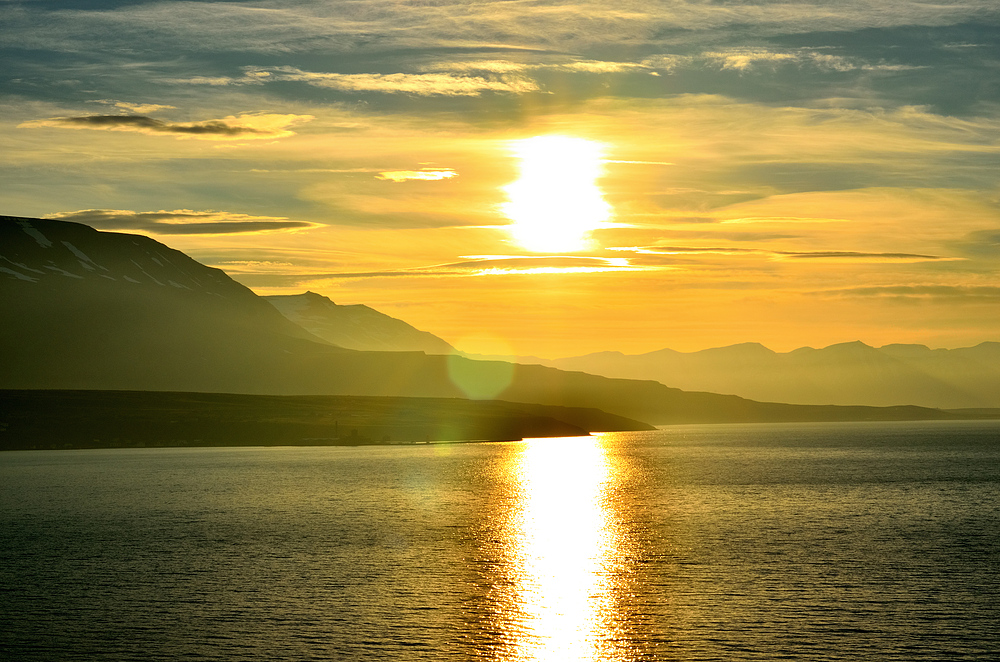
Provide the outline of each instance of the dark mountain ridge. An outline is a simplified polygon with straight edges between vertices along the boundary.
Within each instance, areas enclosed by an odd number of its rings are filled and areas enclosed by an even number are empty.
[[[291,395],[347,395],[463,398],[472,382],[498,385],[493,391],[498,399],[514,402],[592,408],[653,424],[710,422],[939,419],[958,418],[956,414],[932,409],[804,406],[754,402],[734,396],[686,392],[651,381],[616,379],[544,367],[406,352],[363,352],[336,347],[320,340],[282,316],[271,304],[223,274],[145,237],[96,231],[76,223],[0,216],[0,309],[5,323],[0,327],[0,389],[95,389]]]
[[[259,370],[285,353],[336,350],[285,318],[272,306],[220,270],[208,267],[145,236],[102,232],[77,223],[0,217],[0,289],[4,322],[0,330],[0,347],[4,347],[3,385],[15,388],[97,388],[112,387],[165,389],[189,381],[211,383],[214,371],[223,370],[251,381]],[[264,361],[255,367],[255,357]]]
[[[363,304],[339,305],[322,295],[308,291],[298,295],[276,295],[263,297],[280,311],[287,318],[323,340],[344,348],[366,351],[420,351],[429,354],[455,354],[455,348],[437,336],[417,329],[405,322],[379,312]]]

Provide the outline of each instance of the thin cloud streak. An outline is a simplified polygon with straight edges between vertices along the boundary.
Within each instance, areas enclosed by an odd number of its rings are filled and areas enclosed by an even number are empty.
[[[290,66],[268,68],[248,67],[244,76],[237,78],[196,76],[186,79],[172,79],[168,82],[213,86],[236,85],[260,85],[277,82],[302,82],[312,86],[350,92],[371,92],[391,94],[408,94],[418,96],[478,96],[486,92],[518,94],[538,91],[540,87],[534,82],[525,78],[501,76],[496,78],[487,78],[476,76],[457,76],[445,73],[410,74],[406,73],[374,73],[350,74],[306,71]]]
[[[1000,300],[1000,287],[990,286],[914,285],[900,286],[862,287],[814,291],[813,294],[831,297],[849,297],[922,300],[931,299],[966,300],[973,301],[983,300],[987,301]]]
[[[607,249],[614,251],[631,252],[644,255],[665,255],[669,256],[682,255],[757,255],[776,260],[790,259],[795,260],[876,261],[876,262],[891,261],[919,262],[930,261],[955,261],[965,259],[960,258],[918,254],[889,252],[833,251],[794,251],[733,247],[689,247],[667,246],[652,246],[648,247],[615,247]]]
[[[150,135],[166,134],[181,138],[189,138],[207,140],[248,140],[281,138],[296,135],[288,127],[315,119],[310,115],[251,114],[238,117],[232,116],[226,118],[183,123],[171,122],[140,115],[104,115],[73,117],[59,117],[20,123],[17,128],[61,128],[135,132]]]
[[[457,177],[458,173],[452,170],[442,169],[429,169],[414,171],[410,170],[398,171],[384,171],[379,173],[376,177],[378,179],[396,182],[413,181],[438,181]]]
[[[573,256],[470,256],[469,260],[400,269],[386,270],[294,273],[286,269],[280,269],[281,273],[275,273],[274,262],[228,261],[219,264],[231,265],[235,274],[265,279],[270,286],[279,281],[268,279],[276,276],[281,282],[293,285],[328,280],[396,278],[467,278],[471,277],[576,274],[587,274],[617,272],[662,271],[671,267],[639,266],[631,265],[627,259]]]
[[[244,214],[183,209],[170,211],[163,210],[155,212],[137,212],[129,210],[90,209],[52,214],[49,218],[86,224],[97,229],[138,231],[164,235],[203,235],[256,234],[268,232],[311,229],[319,225],[314,223],[271,217],[257,217]]]

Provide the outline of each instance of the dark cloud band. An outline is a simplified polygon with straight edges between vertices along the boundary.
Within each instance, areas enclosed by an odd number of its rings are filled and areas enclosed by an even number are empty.
[[[149,117],[128,115],[123,116],[111,115],[102,115],[98,116],[90,116],[52,119],[53,122],[100,129],[121,127],[139,129],[160,133],[171,133],[205,135],[209,134],[231,136],[236,136],[246,134],[261,134],[265,132],[250,127],[238,126],[231,126],[222,121],[214,120],[190,124],[183,124],[171,123]]]
[[[285,230],[300,230],[315,227],[312,223],[272,217],[255,217],[224,212],[199,212],[187,210],[148,212],[136,212],[125,210],[82,210],[51,215],[51,218],[82,223],[101,230],[131,230],[167,235],[235,234],[258,233]]]
[[[19,128],[42,128],[46,127],[136,132],[151,135],[169,135],[205,139],[255,139],[278,138],[294,135],[289,129],[291,125],[313,119],[311,115],[281,115],[248,113],[240,116],[191,122],[171,122],[143,115],[98,115],[67,117],[57,117],[20,123]]]

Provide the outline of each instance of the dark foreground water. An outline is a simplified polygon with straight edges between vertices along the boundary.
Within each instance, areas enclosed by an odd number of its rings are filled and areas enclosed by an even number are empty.
[[[0,660],[780,660],[850,660],[993,659],[1000,649],[1000,423],[880,423],[819,425],[689,426],[650,432],[500,444],[335,448],[166,449],[0,453]]]

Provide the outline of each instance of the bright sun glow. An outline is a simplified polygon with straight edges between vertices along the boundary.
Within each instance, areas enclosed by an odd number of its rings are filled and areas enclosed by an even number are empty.
[[[583,139],[561,136],[541,136],[513,142],[513,150],[521,162],[519,179],[504,188],[510,200],[501,207],[503,211],[514,223],[508,228],[517,243],[533,252],[573,252],[588,248],[590,232],[600,227],[611,216],[611,207],[604,199],[596,181],[602,172],[601,144]]]

